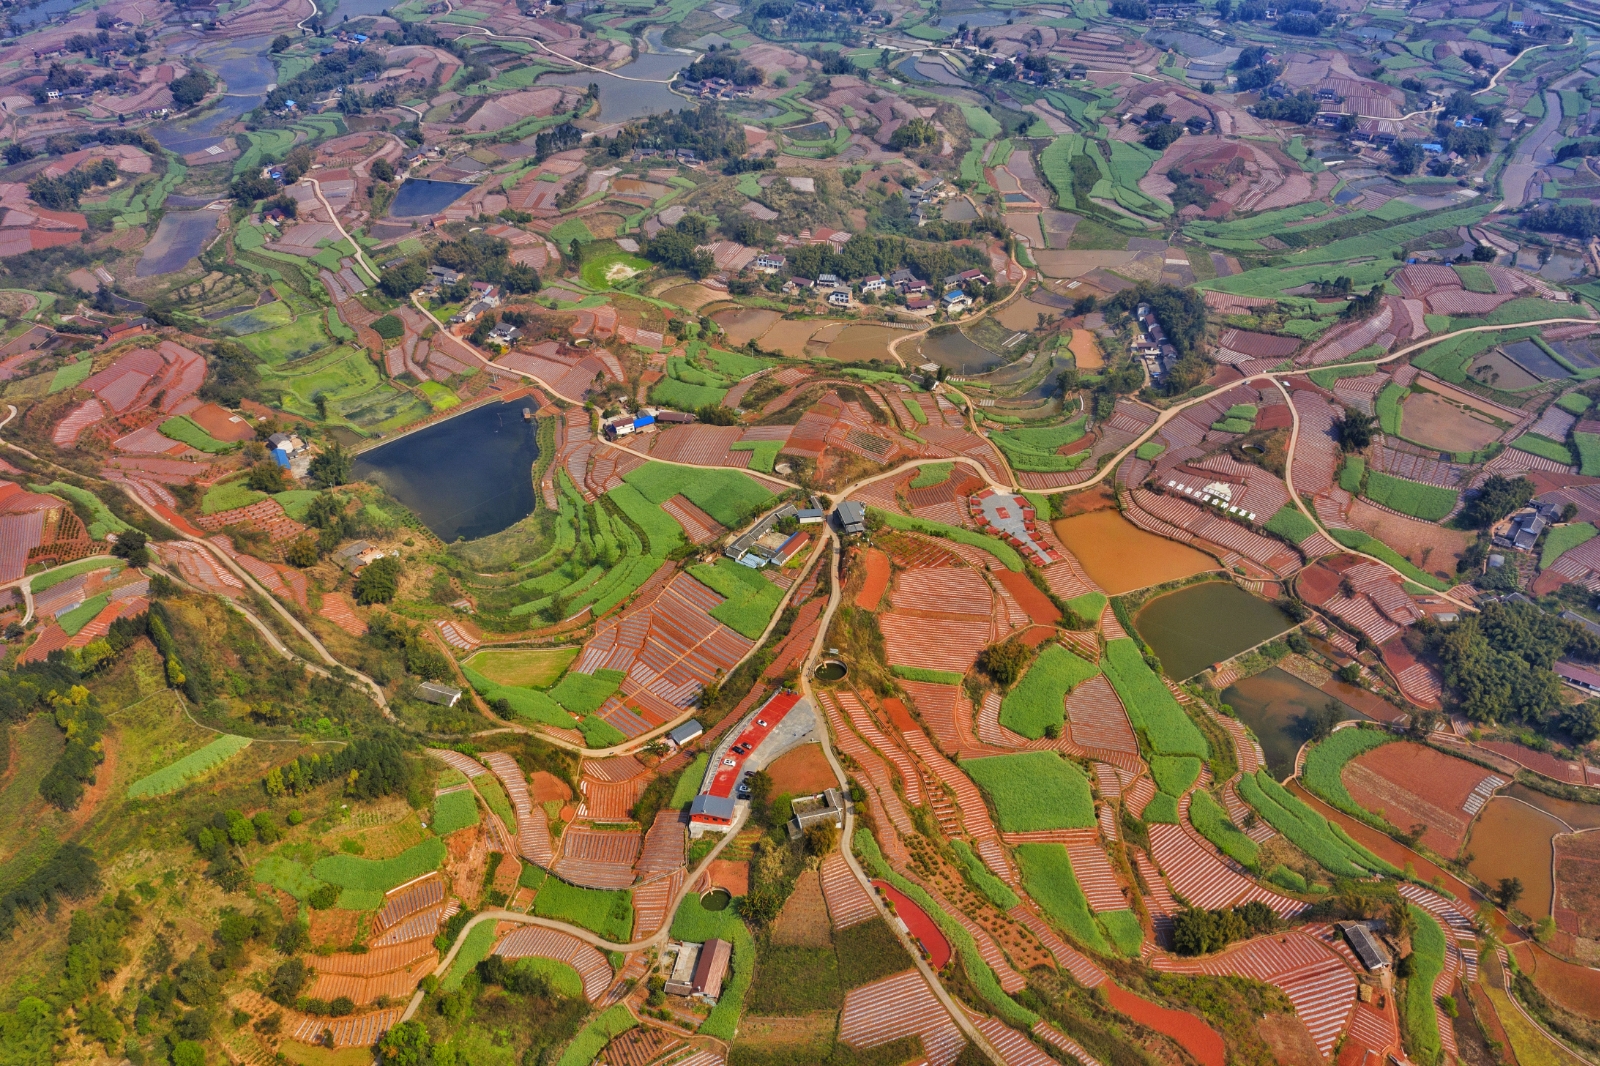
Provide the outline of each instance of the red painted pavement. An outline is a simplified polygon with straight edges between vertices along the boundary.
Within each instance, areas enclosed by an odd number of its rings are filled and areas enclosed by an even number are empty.
[[[729,746],[727,754],[707,793],[719,797],[728,797],[732,795],[749,752],[744,756],[732,754],[732,747],[749,743],[751,752],[760,744],[799,701],[801,697],[794,693],[782,693],[768,702],[739,736]]]
[[[951,948],[943,933],[921,907],[887,882],[875,879],[871,883],[893,903],[895,913],[906,926],[911,935],[918,940],[927,956],[930,964],[935,971],[942,970],[951,957]]]

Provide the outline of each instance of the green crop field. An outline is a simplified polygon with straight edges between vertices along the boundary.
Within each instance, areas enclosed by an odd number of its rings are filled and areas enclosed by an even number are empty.
[[[1317,526],[1292,504],[1285,504],[1266,524],[1265,529],[1297,545],[1317,532]]]
[[[766,473],[772,473],[779,453],[784,445],[783,441],[754,441],[750,442],[735,442],[729,446],[730,451],[750,451],[752,454],[749,468]]]
[[[647,463],[623,476],[625,482],[635,488],[651,504],[658,505],[674,495],[682,495],[725,527],[732,529],[744,525],[772,499],[773,494],[749,476],[734,470],[711,470],[674,466],[662,463]]]
[[[1010,545],[996,538],[958,527],[872,507],[870,511],[883,519],[886,525],[896,529],[920,532],[981,548],[993,555],[1012,572],[1022,572],[1024,568],[1022,557]]]
[[[1351,455],[1346,458],[1339,472],[1339,481],[1340,487],[1354,495],[1359,494],[1366,470],[1366,460],[1360,455]]]
[[[305,489],[293,489],[274,494],[273,498],[277,500],[288,515],[298,521],[303,521],[307,516],[311,502],[320,494],[317,490]]]
[[[585,928],[614,943],[627,943],[631,938],[633,924],[632,893],[626,890],[609,891],[573,886],[553,876],[546,879],[536,897],[534,913],[538,916],[559,919]]]
[[[653,265],[646,260],[622,251],[616,251],[585,259],[581,272],[582,279],[590,288],[603,291],[625,283],[635,275],[649,270]],[[613,282],[612,274],[617,278]]]
[[[649,553],[654,557],[663,558],[672,550],[684,543],[682,527],[674,519],[648,500],[633,485],[621,484],[610,490],[606,496],[616,504],[625,516],[639,526],[648,540]]]
[[[1586,476],[1600,475],[1600,435],[1574,431],[1573,440],[1581,462],[1581,473]]]
[[[1081,439],[1086,432],[1087,418],[1083,417],[1064,424],[1050,427],[1016,429],[991,434],[990,439],[1001,449],[1012,464],[1021,470],[1038,470],[1073,469],[1083,461],[1083,454],[1068,456],[1056,455],[1056,449]]]
[[[1066,606],[1076,615],[1080,618],[1091,623],[1098,622],[1107,603],[1107,599],[1104,593],[1095,590],[1067,601]]]
[[[163,421],[159,428],[161,434],[171,439],[191,446],[201,451],[214,454],[232,450],[236,445],[215,439],[207,433],[187,416],[181,415]]]
[[[230,759],[252,743],[249,738],[224,734],[201,748],[157,771],[134,782],[128,787],[126,795],[130,800],[166,795],[178,790],[190,781],[201,776]]]
[[[1150,761],[1152,777],[1160,791],[1175,797],[1179,797],[1197,782],[1201,768],[1201,761],[1193,756],[1154,756]]]
[[[896,664],[891,664],[889,668],[893,675],[910,680],[937,684],[958,685],[962,683],[964,675],[958,673]]]
[[[90,513],[88,531],[91,539],[102,540],[108,532],[122,532],[132,527],[113,514],[100,498],[88,490],[60,481],[55,481],[42,485],[29,485],[33,491],[57,495],[79,505]]]
[[[1129,958],[1139,958],[1144,938],[1144,930],[1136,914],[1131,910],[1125,909],[1101,913],[1096,917],[1113,945],[1120,953]]]
[[[1570,450],[1565,443],[1555,441],[1536,433],[1524,433],[1511,442],[1512,448],[1550,459],[1563,464],[1572,464],[1573,458]]]
[[[547,689],[559,679],[582,649],[575,647],[562,648],[512,649],[486,649],[469,658],[466,663],[488,679],[502,685]]]
[[[581,243],[591,243],[595,238],[583,220],[578,218],[569,218],[550,230],[549,235],[550,239],[556,242],[565,256],[574,238]]]
[[[1064,723],[1064,697],[1078,685],[1099,673],[1098,667],[1057,643],[1046,646],[1021,680],[1004,698],[1000,715],[1001,724],[1031,739],[1044,737],[1047,727],[1059,729]]]
[[[986,793],[994,805],[1001,828],[1007,832],[1027,832],[1052,829],[1089,828],[1095,824],[1095,813],[1087,779],[1079,768],[1050,750],[963,760],[960,766]]]
[[[283,855],[274,853],[264,856],[256,865],[251,875],[255,882],[273,886],[287,893],[303,903],[323,883],[311,875],[304,865]]]
[[[1166,445],[1155,441],[1146,441],[1136,449],[1136,457],[1142,460],[1150,461],[1160,456],[1166,449]]]
[[[1412,904],[1406,904],[1416,928],[1412,936],[1412,972],[1408,980],[1401,1013],[1406,1046],[1420,1066],[1435,1066],[1442,1058],[1441,1038],[1433,993],[1434,982],[1444,967],[1447,942],[1442,930],[1432,915]]]
[[[1451,585],[1416,567],[1392,548],[1362,531],[1342,528],[1333,528],[1328,531],[1334,539],[1346,547],[1369,554],[1381,559],[1412,580],[1435,591],[1447,591]]]
[[[591,675],[575,672],[568,673],[550,692],[550,697],[573,714],[592,714],[619,688],[625,676],[621,671],[601,669]]]
[[[576,728],[576,722],[546,693],[522,687],[501,685],[465,665],[462,672],[475,691],[491,704],[501,699],[507,700],[513,712],[520,717],[561,728]]]
[[[55,371],[48,390],[50,394],[75,388],[93,374],[93,359],[82,358],[77,361],[63,366]]]
[[[57,617],[56,622],[69,636],[75,636],[111,602],[108,594],[102,593],[85,601],[69,611]]]
[[[1197,831],[1226,855],[1253,871],[1258,869],[1258,846],[1241,829],[1234,825],[1221,805],[1205,790],[1197,790],[1192,794],[1189,814],[1190,822]]]
[[[1557,401],[1557,406],[1575,415],[1582,415],[1589,409],[1592,401],[1587,397],[1579,393],[1569,393],[1560,397]]]
[[[203,514],[213,514],[232,510],[250,505],[266,498],[265,494],[249,488],[243,479],[222,483],[210,489],[202,499],[201,510]]]
[[[310,355],[316,345],[325,346],[331,341],[321,314],[304,314],[286,325],[241,335],[238,341],[264,362],[276,366]]]
[[[432,829],[437,835],[442,837],[459,830],[478,824],[480,818],[476,798],[471,790],[464,789],[435,797]]]
[[[709,753],[701,751],[680,774],[668,807],[681,808],[690,803],[698,792],[709,762]]]
[[[1121,699],[1135,728],[1142,732],[1155,752],[1172,755],[1187,754],[1209,759],[1209,747],[1203,736],[1155,673],[1149,668],[1132,637],[1109,641],[1102,666]]]
[[[719,557],[713,565],[698,564],[688,569],[691,576],[725,597],[725,601],[711,610],[710,615],[751,640],[759,638],[782,600],[784,590],[764,577],[761,573],[725,557]]]
[[[475,925],[467,934],[450,968],[440,983],[441,990],[447,992],[455,991],[482,960],[488,956],[494,944],[496,923],[492,921],[483,921]]]
[[[917,476],[910,480],[910,488],[930,488],[934,485],[941,485],[950,479],[950,471],[954,471],[955,463],[931,463],[926,466],[917,467]]]
[[[1342,770],[1349,761],[1366,751],[1390,742],[1394,737],[1377,729],[1347,728],[1337,731],[1313,746],[1307,754],[1301,778],[1309,790],[1336,808],[1348,814],[1370,820],[1373,816],[1352,799],[1342,781]]]
[[[590,1020],[567,1047],[555,1066],[588,1066],[597,1059],[601,1051],[617,1036],[640,1024],[625,1004],[619,1003]]]
[[[1335,876],[1363,878],[1378,872],[1399,874],[1397,869],[1359,846],[1350,846],[1334,834],[1330,823],[1288,792],[1264,768],[1255,775],[1242,775],[1237,786],[1240,797],[1273,827]]]
[[[1470,292],[1490,294],[1496,292],[1494,283],[1482,265],[1476,264],[1461,264],[1457,263],[1453,268],[1460,279],[1464,288]]]
[[[323,881],[349,889],[384,892],[438,868],[445,857],[446,849],[442,841],[434,837],[417,844],[391,859],[371,860],[347,854],[332,855],[317,861],[312,868],[313,875]]]
[[[90,558],[40,573],[32,578],[29,584],[30,589],[36,595],[70,578],[97,570],[108,570],[109,576],[118,572],[126,565],[120,560],[110,560],[103,558]]]
[[[1436,522],[1446,517],[1455,507],[1460,493],[1454,490],[1407,480],[1374,470],[1367,474],[1366,495],[1373,501],[1405,514],[1431,522]]]
[[[1547,535],[1543,546],[1540,564],[1541,569],[1547,568],[1564,553],[1590,540],[1600,532],[1594,525],[1586,522],[1578,522],[1553,527]]]
[[[1384,387],[1375,402],[1375,410],[1383,430],[1386,434],[1399,436],[1401,432],[1402,418],[1401,403],[1408,389],[1392,382]]]
[[[961,104],[960,108],[970,130],[981,139],[992,139],[998,137],[1003,131],[1001,125],[995,118],[982,108],[971,104]],[[949,35],[949,31],[940,31],[940,38]]]
[[[1069,855],[1062,844],[1026,843],[1016,847],[1016,855],[1026,890],[1057,925],[1082,944],[1102,953],[1109,953],[1110,949],[1095,920],[1075,875]]]

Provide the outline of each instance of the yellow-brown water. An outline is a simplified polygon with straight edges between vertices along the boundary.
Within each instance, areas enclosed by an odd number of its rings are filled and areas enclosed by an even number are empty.
[[[741,346],[752,339],[760,338],[779,318],[779,314],[773,310],[752,308],[738,308],[717,313],[713,318],[724,331],[726,343],[731,346]]]
[[[1468,867],[1472,873],[1491,886],[1497,885],[1502,878],[1515,877],[1521,880],[1524,893],[1517,907],[1536,919],[1551,914],[1553,891],[1552,877],[1553,837],[1566,829],[1554,816],[1508,796],[1496,796],[1486,806],[1472,827],[1466,850],[1473,858]]]
[[[1079,559],[1090,578],[1109,594],[1116,595],[1219,568],[1216,561],[1198,550],[1139,529],[1115,510],[1099,510],[1059,520],[1052,525],[1064,545]]]

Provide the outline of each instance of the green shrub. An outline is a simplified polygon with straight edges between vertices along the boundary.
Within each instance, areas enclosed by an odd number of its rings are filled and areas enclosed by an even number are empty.
[[[1041,739],[1049,726],[1059,730],[1064,723],[1064,699],[1076,686],[1100,673],[1099,665],[1091,663],[1059,644],[1051,644],[1044,648],[1021,679],[1004,698],[1000,714],[1001,724],[1030,739]]]
[[[404,336],[404,325],[398,317],[392,314],[387,314],[380,317],[373,322],[371,328],[383,339],[391,341],[397,340]]]
[[[1081,770],[1051,750],[962,760],[961,767],[986,793],[994,805],[1001,828],[1007,832],[1028,832],[1054,829],[1091,828],[1096,824],[1094,807],[1087,779]]]

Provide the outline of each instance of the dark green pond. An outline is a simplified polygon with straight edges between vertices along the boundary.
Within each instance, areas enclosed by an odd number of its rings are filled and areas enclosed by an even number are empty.
[[[1223,692],[1223,701],[1232,706],[1238,719],[1252,729],[1260,743],[1272,775],[1279,780],[1291,775],[1297,750],[1314,734],[1310,716],[1331,703],[1339,710],[1341,719],[1361,719],[1366,717],[1342,702],[1283,670],[1275,667],[1260,674],[1241,680]]]
[[[1289,629],[1293,621],[1273,604],[1250,594],[1230,582],[1209,581],[1160,596],[1145,605],[1134,620],[1139,633],[1156,654],[1168,676],[1183,680]]]

